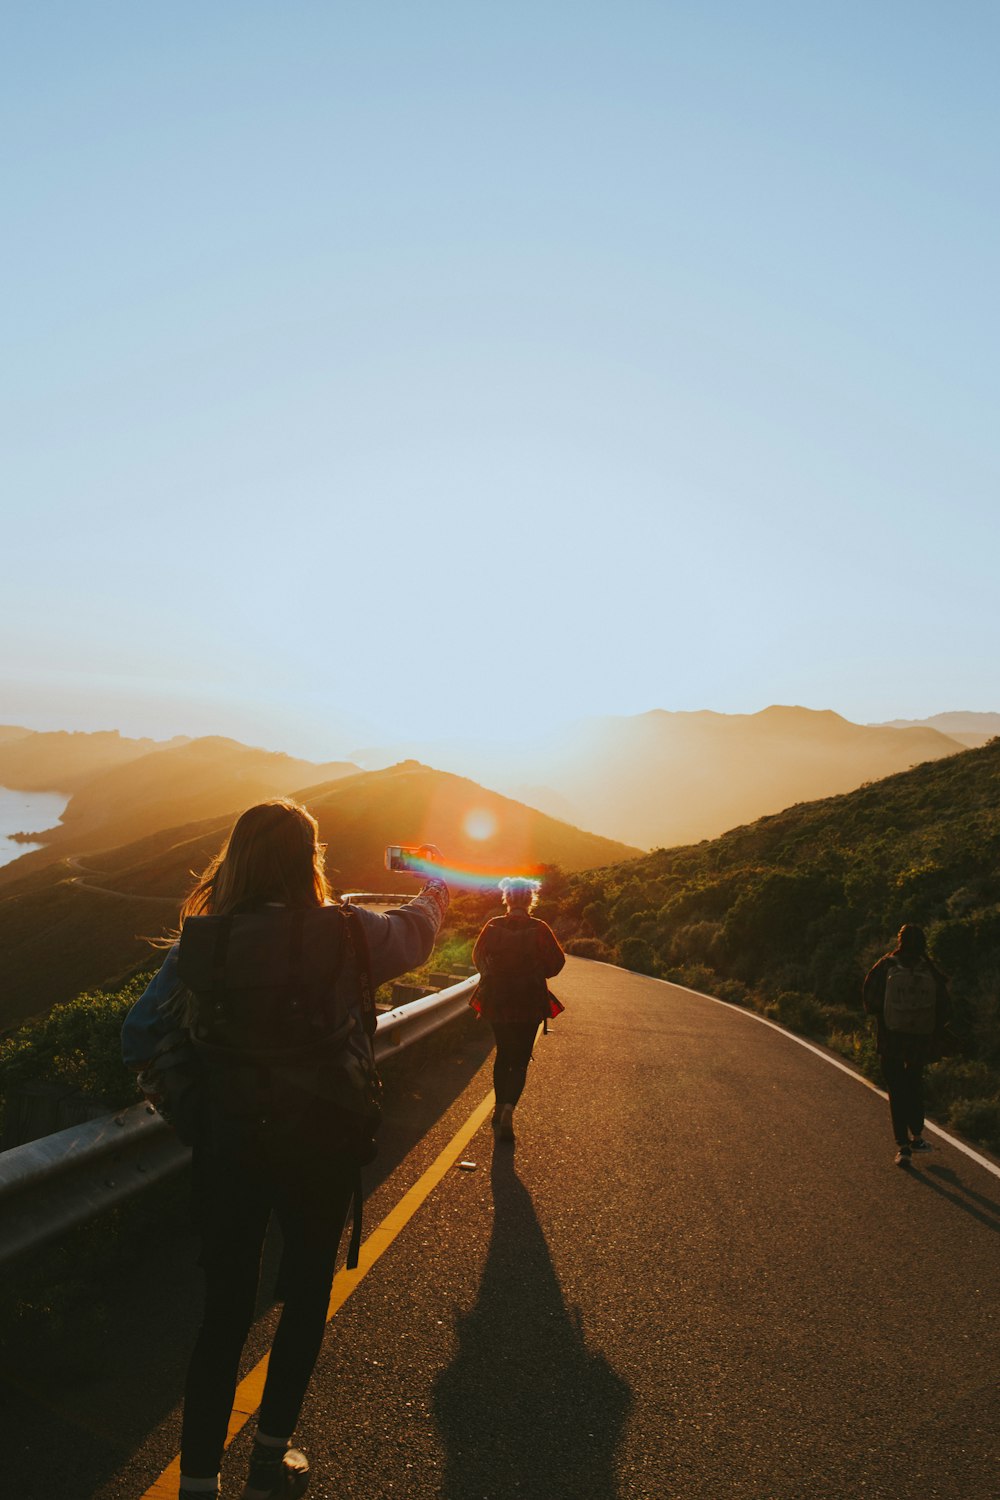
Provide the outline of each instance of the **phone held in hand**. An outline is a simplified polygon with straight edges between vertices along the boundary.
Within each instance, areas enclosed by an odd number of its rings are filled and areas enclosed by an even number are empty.
[[[409,846],[389,845],[385,852],[385,868],[393,872],[424,876],[428,874],[433,862],[429,846]]]

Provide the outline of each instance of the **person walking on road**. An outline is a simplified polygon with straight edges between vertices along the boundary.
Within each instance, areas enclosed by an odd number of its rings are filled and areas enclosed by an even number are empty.
[[[923,928],[907,923],[899,931],[895,948],[877,961],[864,980],[863,1001],[866,1012],[876,1018],[878,1053],[889,1098],[892,1127],[897,1147],[895,1161],[898,1166],[910,1167],[913,1154],[931,1150],[923,1135],[924,1125],[923,1071],[925,1063],[941,1055],[941,1037],[949,1009],[947,979],[930,958]]]
[[[539,881],[521,877],[509,877],[499,882],[506,914],[487,923],[478,936],[471,957],[482,978],[470,1004],[492,1025],[496,1044],[493,1074],[495,1101],[493,1128],[496,1139],[507,1142],[514,1141],[513,1113],[523,1090],[539,1024],[559,1014],[564,1008],[549,990],[546,981],[561,971],[566,957],[550,926],[530,914],[538,899]]]
[[[189,1364],[184,1395],[179,1495],[186,1500],[219,1495],[219,1472],[243,1349],[254,1315],[262,1245],[272,1212],[282,1227],[283,1247],[276,1299],[284,1304],[272,1346],[244,1500],[300,1496],[308,1482],[308,1461],[290,1443],[323,1337],[338,1246],[353,1196],[356,1226],[347,1262],[355,1264],[360,1233],[360,1166],[374,1155],[379,1085],[373,1062],[374,988],[427,959],[448,903],[447,887],[432,878],[411,902],[381,914],[331,901],[316,822],[306,809],[284,798],[252,806],[239,817],[222,849],[182,905],[180,937],[123,1024],[123,1056],[155,1103],[159,1084],[188,1102],[184,1123],[175,1108],[174,1123],[193,1147],[193,1175],[206,1291],[203,1321]],[[190,1074],[185,1094],[174,1084],[179,1057]]]

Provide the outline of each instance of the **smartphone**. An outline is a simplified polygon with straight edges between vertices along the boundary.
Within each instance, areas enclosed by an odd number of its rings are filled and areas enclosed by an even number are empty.
[[[409,846],[389,845],[385,852],[385,866],[387,870],[398,873],[425,875],[432,861],[428,859],[425,846]]]

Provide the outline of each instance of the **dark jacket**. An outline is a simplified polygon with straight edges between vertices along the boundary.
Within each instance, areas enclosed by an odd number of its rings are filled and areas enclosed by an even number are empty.
[[[541,1021],[557,1014],[563,1007],[549,992],[545,981],[560,972],[565,963],[565,955],[553,932],[544,921],[532,917],[523,911],[516,911],[488,922],[480,933],[473,951],[473,962],[482,978],[471,1004],[487,1019],[493,1021]]]
[[[883,1059],[923,1062],[932,1061],[941,1056],[945,1029],[949,1014],[950,1004],[946,977],[927,956],[904,960],[898,952],[891,952],[879,959],[866,976],[863,986],[863,1003],[866,1012],[877,1019],[877,1053]],[[890,968],[893,963],[901,963],[910,968],[918,963],[925,965],[934,977],[936,993],[935,1029],[932,1036],[924,1038],[903,1035],[889,1031],[885,1024],[884,1011],[886,983]]]

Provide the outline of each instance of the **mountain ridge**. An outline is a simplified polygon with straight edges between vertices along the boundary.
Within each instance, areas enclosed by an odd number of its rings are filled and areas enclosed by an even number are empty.
[[[25,872],[24,868],[0,893],[0,1028],[6,1028],[95,986],[117,982],[140,964],[159,961],[146,939],[168,933],[176,922],[180,900],[223,841],[234,819],[230,814],[153,832],[137,841]],[[640,852],[570,827],[467,780],[412,763],[364,773],[291,790],[317,816],[334,886],[339,890],[417,891],[420,881],[387,874],[382,861],[388,843],[438,843],[448,866],[467,866],[483,881],[511,873],[531,873],[555,864],[577,870],[636,856]],[[483,839],[468,830],[488,828],[492,818],[495,830]]]
[[[531,787],[538,809],[637,847],[667,847],[717,835],[727,829],[795,803],[844,792],[920,762],[959,753],[965,746],[934,728],[858,725],[829,709],[815,710],[795,705],[772,704],[754,714],[730,715],[711,710],[675,711],[654,708],[634,716],[592,716],[517,751],[452,744],[416,747],[420,758],[509,792]]]

